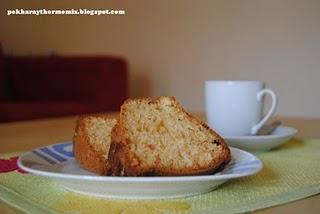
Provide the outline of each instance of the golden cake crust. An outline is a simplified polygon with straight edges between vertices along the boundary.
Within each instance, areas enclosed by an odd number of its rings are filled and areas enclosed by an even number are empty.
[[[100,175],[108,175],[110,170],[110,166],[107,160],[107,155],[103,149],[100,149],[93,145],[90,141],[87,130],[87,123],[89,119],[96,118],[101,118],[105,120],[116,120],[107,116],[101,115],[97,116],[82,116],[78,119],[73,138],[73,150],[75,158],[82,167],[89,171],[96,173]]]

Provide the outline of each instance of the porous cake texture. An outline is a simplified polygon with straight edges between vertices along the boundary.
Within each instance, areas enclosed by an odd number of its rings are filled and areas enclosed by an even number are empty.
[[[229,162],[231,157],[229,148],[221,137],[200,120],[186,112],[174,97],[160,97],[154,101],[149,98],[131,99],[127,100],[121,107],[118,124],[114,128],[112,136],[112,143],[108,159],[111,169],[112,175],[141,176],[170,176],[193,175],[200,175],[213,173],[220,169]]]

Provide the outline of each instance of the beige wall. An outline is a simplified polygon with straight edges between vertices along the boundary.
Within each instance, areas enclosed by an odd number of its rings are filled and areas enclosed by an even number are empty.
[[[174,95],[190,110],[198,112],[204,111],[203,85],[206,79],[238,79],[263,80],[278,93],[280,101],[277,114],[314,117],[320,117],[320,0],[224,0],[216,1],[212,0],[188,1],[179,0],[151,1],[122,1],[118,0],[106,1],[55,1],[51,0],[37,1],[1,1],[0,40],[6,52],[17,54],[46,54],[53,51],[59,54],[80,54],[84,55],[113,54],[126,57],[130,64],[130,87],[132,96],[143,96]],[[51,8],[124,8],[128,14],[122,16],[6,16],[6,8]]]

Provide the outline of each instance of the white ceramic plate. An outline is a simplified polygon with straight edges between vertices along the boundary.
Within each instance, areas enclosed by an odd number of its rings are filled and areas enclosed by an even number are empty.
[[[277,147],[285,143],[295,135],[297,131],[296,129],[284,126],[278,126],[270,135],[252,136],[225,136],[224,138],[228,144],[228,145],[252,152],[257,152],[266,151]]]
[[[81,168],[74,159],[72,151],[72,146],[71,142],[63,142],[65,143],[56,144],[45,147],[39,148],[21,155],[18,161],[18,166],[23,170],[36,175],[49,177],[53,179],[66,189],[81,193],[104,197],[118,198],[139,199],[172,198],[189,196],[211,191],[227,180],[251,175],[256,173],[262,169],[263,165],[259,159],[250,153],[235,148],[231,148],[232,156],[231,162],[226,166],[224,170],[213,175],[197,176],[146,177],[127,177],[105,176],[98,176]]]

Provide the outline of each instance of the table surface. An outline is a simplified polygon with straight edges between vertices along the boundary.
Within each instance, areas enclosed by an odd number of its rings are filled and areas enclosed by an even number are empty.
[[[38,147],[72,139],[77,117],[62,117],[64,118],[45,119],[21,122],[17,122],[2,124],[0,124],[0,153],[6,153],[30,150]],[[293,202],[257,211],[255,212],[257,213],[319,213],[320,209],[320,194]],[[276,117],[275,119],[281,120],[282,124],[288,126],[296,128],[298,130],[297,137],[312,138],[320,138],[320,119],[284,117]],[[7,213],[18,213],[18,211],[4,203],[0,201],[0,210],[2,214]],[[196,114],[201,118],[203,118],[203,114]],[[116,115],[116,113],[108,113],[111,115]]]

